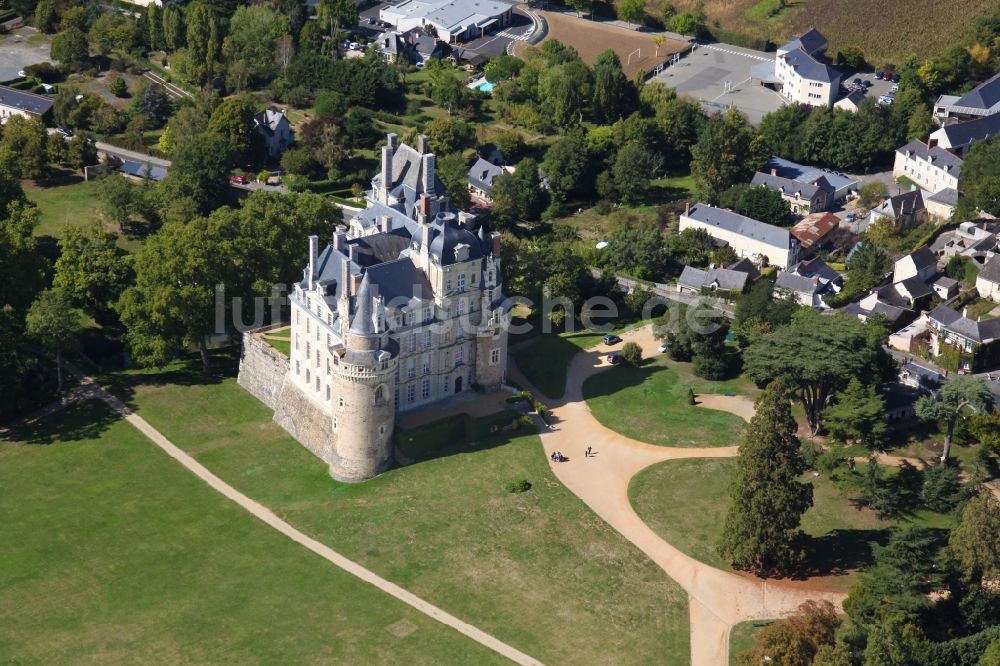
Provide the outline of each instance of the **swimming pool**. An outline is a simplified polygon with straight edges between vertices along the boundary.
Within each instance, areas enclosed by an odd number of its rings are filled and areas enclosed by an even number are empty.
[[[479,90],[485,93],[490,93],[496,85],[488,81],[485,81],[478,86]]]

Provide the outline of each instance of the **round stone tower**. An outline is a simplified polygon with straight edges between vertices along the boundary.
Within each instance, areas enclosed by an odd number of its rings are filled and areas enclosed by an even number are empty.
[[[386,470],[392,463],[392,437],[395,414],[395,384],[398,349],[388,335],[381,301],[374,292],[366,273],[356,295],[354,314],[345,336],[344,349],[338,351],[333,369],[334,398],[332,408],[333,427],[336,438],[335,452],[330,464],[330,475],[337,480],[353,482],[366,480]]]

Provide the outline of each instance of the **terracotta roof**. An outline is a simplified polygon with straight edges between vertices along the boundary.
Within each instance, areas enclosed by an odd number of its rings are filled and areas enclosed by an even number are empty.
[[[807,215],[803,220],[792,227],[790,233],[799,240],[803,248],[808,248],[820,241],[839,226],[839,219],[831,213],[824,212]]]

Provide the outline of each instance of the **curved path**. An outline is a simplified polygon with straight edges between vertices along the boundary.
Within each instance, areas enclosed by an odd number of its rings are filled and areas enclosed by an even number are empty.
[[[104,402],[170,456],[218,492],[237,504],[252,515],[329,562],[430,617],[450,627],[473,640],[516,663],[528,666],[542,666],[539,661],[378,575],[320,542],[308,536],[277,516],[267,507],[251,499],[228,484],[170,441],[149,423],[133,411],[119,399],[88,377],[83,377],[75,399],[95,398]]]
[[[589,377],[610,367],[606,359],[608,348],[602,345],[576,354],[568,369],[566,395],[559,401],[545,401],[551,410],[552,427],[542,430],[541,439],[547,455],[558,450],[570,458],[566,463],[549,463],[556,477],[601,517],[654,561],[689,594],[691,661],[695,666],[728,664],[729,633],[732,626],[746,620],[776,618],[793,612],[807,599],[826,599],[838,606],[846,595],[817,589],[814,581],[767,581],[714,568],[683,553],[651,530],[634,511],[628,496],[629,482],[636,473],[652,464],[674,459],[736,456],[737,447],[677,448],[650,445],[624,436],[605,427],[592,415],[582,395],[583,382]],[[644,357],[656,356],[658,344],[648,326],[622,335],[626,339],[642,346]],[[531,385],[513,366],[510,373],[520,384]],[[583,454],[588,446],[594,447],[595,457],[587,458]]]

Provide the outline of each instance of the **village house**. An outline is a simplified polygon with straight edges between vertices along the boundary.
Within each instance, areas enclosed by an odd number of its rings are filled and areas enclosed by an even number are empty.
[[[762,64],[753,73],[762,83],[774,85],[780,94],[789,101],[814,106],[829,106],[834,103],[839,93],[841,75],[839,71],[827,64],[824,54],[827,44],[826,38],[814,28],[810,29],[779,47],[773,65],[768,72],[768,65]]]
[[[894,179],[904,176],[921,188],[933,193],[948,188],[958,191],[959,179],[963,160],[940,146],[926,144],[918,140],[914,140],[896,150],[893,172]]]
[[[815,252],[825,246],[833,233],[839,228],[840,220],[834,214],[826,212],[809,214],[790,229],[790,233],[799,241],[803,253]]]
[[[263,138],[268,155],[273,158],[279,158],[283,152],[292,145],[292,133],[290,124],[284,111],[274,107],[270,107],[254,115],[254,124],[257,131]]]
[[[685,266],[677,282],[677,289],[679,293],[700,294],[715,292],[723,292],[727,295],[736,295],[745,292],[750,282],[750,276],[747,272],[719,267],[713,267],[708,270],[703,270],[689,266]]]
[[[499,176],[506,173],[514,173],[516,168],[495,164],[480,156],[467,173],[467,182],[470,194],[475,198],[487,204],[492,204],[492,199],[490,195],[495,179]]]
[[[37,118],[45,122],[49,115],[54,103],[53,99],[40,95],[19,90],[5,86],[0,86],[0,124],[5,124],[8,118],[15,115],[25,118]]]
[[[413,29],[405,32],[387,31],[378,36],[375,42],[376,52],[389,62],[416,65],[426,64],[430,59],[439,59],[444,57],[449,48],[439,40],[426,34],[420,29]]]
[[[865,98],[865,93],[861,90],[853,90],[833,104],[834,108],[850,112],[855,113],[859,110],[861,103]]]
[[[889,220],[895,230],[907,230],[925,222],[927,218],[927,210],[921,189],[908,191],[891,197],[875,208],[870,211],[869,226],[874,225],[881,220]]]
[[[692,229],[703,229],[718,242],[730,246],[739,257],[746,257],[758,265],[771,264],[785,269],[797,261],[799,252],[799,242],[790,234],[789,230],[762,222],[736,213],[730,210],[719,208],[707,204],[699,203],[693,206],[689,204],[680,218],[679,230]]]
[[[934,117],[943,126],[953,123],[976,119],[1000,113],[1000,74],[996,74],[967,93],[961,96],[947,95],[940,95],[934,106]]]
[[[997,247],[1000,224],[990,221],[970,221],[961,222],[957,229],[942,232],[931,245],[930,249],[939,257],[946,259],[956,256],[967,256],[971,258],[984,257]]]
[[[859,183],[856,179],[850,178],[828,170],[802,165],[773,155],[760,171],[768,173],[806,185],[817,183],[822,177],[833,189],[833,199],[828,205],[844,200],[853,192],[857,190]]]
[[[924,192],[923,197],[926,209],[929,216],[943,220],[950,220],[954,214],[959,202],[960,193],[957,189],[951,188],[945,188],[935,193]]]
[[[823,300],[825,296],[839,293],[843,284],[843,277],[817,256],[813,258],[800,262],[786,271],[779,272],[774,285],[773,294],[778,298],[792,296],[803,306],[822,309],[828,307]]]
[[[984,320],[973,320],[967,317],[967,310],[961,313],[946,305],[941,304],[926,314],[926,320],[929,352],[932,356],[939,357],[939,364],[950,370],[969,372],[978,372],[994,367],[1000,360],[1000,319]]]
[[[931,145],[936,145],[963,158],[975,142],[988,140],[1000,133],[1000,114],[994,114],[989,116],[981,117],[968,121],[949,124],[944,126],[930,134],[928,142]]]
[[[813,212],[825,211],[832,204],[834,190],[824,176],[819,176],[814,182],[806,183],[782,177],[777,175],[777,169],[772,169],[770,173],[758,172],[753,175],[751,186],[762,186],[780,193],[783,199],[788,202],[793,213],[802,214]]]
[[[959,282],[952,278],[945,276],[941,276],[935,280],[931,286],[935,294],[943,301],[947,301],[958,295],[959,291]]]
[[[987,260],[978,274],[976,281],[976,288],[979,295],[983,298],[988,298],[996,302],[1000,303],[1000,254],[995,254]]]
[[[937,272],[937,261],[933,253],[926,245],[916,251],[901,258],[894,263],[893,282],[897,283],[912,278],[917,278],[925,283],[930,281]]]

